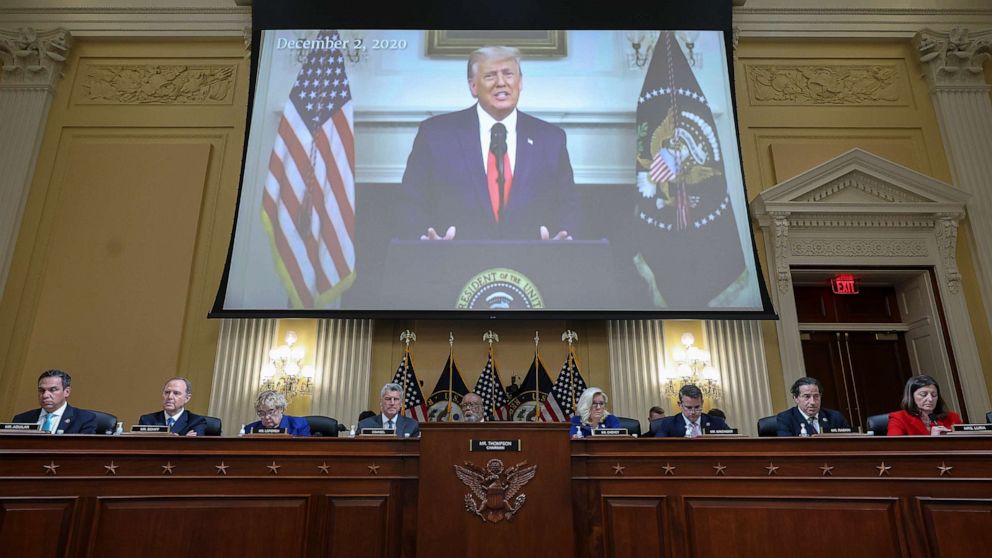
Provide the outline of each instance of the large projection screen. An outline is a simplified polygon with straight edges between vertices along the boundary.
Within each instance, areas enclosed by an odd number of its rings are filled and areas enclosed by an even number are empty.
[[[726,28],[728,17],[701,26],[698,18],[641,18],[639,29],[589,28],[595,22],[532,14],[526,28],[486,29],[467,19],[454,29],[378,25],[358,26],[362,18],[321,17],[314,13],[296,20],[283,11],[266,24],[266,3],[256,1],[252,96],[240,194],[228,263],[213,316],[570,316],[771,317],[771,311],[755,255],[739,153]],[[532,28],[536,22],[572,24]]]

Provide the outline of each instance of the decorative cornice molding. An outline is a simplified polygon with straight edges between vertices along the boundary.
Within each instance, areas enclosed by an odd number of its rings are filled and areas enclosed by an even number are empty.
[[[66,29],[58,28],[40,32],[32,28],[26,27],[15,31],[0,29],[0,88],[25,88],[51,90],[57,80],[62,77],[62,68],[68,56],[72,41],[71,35]]]
[[[992,59],[992,28],[971,34],[968,29],[955,28],[946,33],[925,28],[914,36],[913,42],[918,52],[920,60],[932,87],[938,88],[965,86],[977,86],[986,91],[989,87],[985,81],[983,65],[986,61]]]
[[[251,7],[225,7],[88,7],[74,7],[0,8],[0,20],[13,27],[29,26],[38,28],[53,26],[63,27],[77,37],[190,36],[215,37],[241,36],[244,28],[251,25]]]
[[[742,7],[733,10],[734,25],[740,27],[742,37],[839,38],[863,38],[868,39],[891,38],[911,38],[923,27],[936,27],[948,29],[956,27],[984,27],[992,25],[992,8],[895,8],[847,7],[832,8],[824,7],[810,8],[792,7],[756,8]]]

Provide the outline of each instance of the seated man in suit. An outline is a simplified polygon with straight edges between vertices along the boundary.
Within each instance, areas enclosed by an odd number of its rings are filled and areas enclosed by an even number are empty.
[[[359,422],[356,433],[361,434],[362,429],[370,428],[379,429],[379,428],[394,429],[397,437],[419,437],[419,423],[415,420],[399,414],[403,397],[403,388],[397,383],[386,383],[380,391],[380,400],[381,414],[363,420]]]
[[[822,389],[819,381],[811,377],[801,377],[793,383],[790,390],[797,405],[776,415],[778,427],[777,436],[795,436],[819,434],[835,428],[850,428],[848,421],[840,412],[828,409],[821,408]]]
[[[244,427],[246,433],[251,433],[260,429],[285,428],[287,434],[294,436],[311,436],[309,424],[305,418],[285,415],[285,410],[288,404],[287,400],[284,394],[271,390],[267,390],[260,393],[256,400],[255,407],[256,413],[260,420],[249,424]]]
[[[682,412],[661,420],[655,436],[660,437],[695,437],[702,436],[707,430],[724,430],[729,428],[725,421],[717,417],[712,417],[702,412],[703,404],[703,393],[696,385],[686,384],[679,391],[678,404]]]
[[[469,392],[462,398],[461,407],[463,414],[462,422],[485,422],[485,413],[483,407],[483,401],[480,395],[473,392]]]
[[[66,372],[56,369],[44,371],[38,378],[38,396],[40,408],[15,415],[12,422],[21,423],[36,423],[41,425],[42,430],[51,433],[82,434],[94,434],[96,430],[96,416],[89,411],[75,408],[69,405],[67,400],[71,392],[71,376]]]
[[[140,425],[167,425],[170,431],[182,436],[196,436],[205,434],[206,426],[206,418],[185,410],[185,406],[191,398],[191,383],[188,379],[181,377],[175,377],[168,380],[164,387],[162,395],[163,400],[162,411],[142,415],[139,420]]]

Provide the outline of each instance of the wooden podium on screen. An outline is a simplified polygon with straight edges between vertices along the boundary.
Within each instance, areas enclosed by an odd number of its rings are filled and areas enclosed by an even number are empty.
[[[615,308],[617,297],[610,244],[607,240],[574,241],[421,241],[393,240],[388,247],[383,280],[381,307],[390,309],[487,310],[522,310],[546,308],[556,310],[599,310]]]
[[[426,423],[421,425],[419,494],[418,499],[417,556],[455,556],[467,558],[510,557],[530,554],[546,557],[574,557],[574,546],[570,463],[570,449],[567,423],[532,424],[509,422],[489,423]]]

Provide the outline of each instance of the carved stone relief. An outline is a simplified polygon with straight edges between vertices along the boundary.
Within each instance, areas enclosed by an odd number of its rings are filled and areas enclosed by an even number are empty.
[[[972,36],[968,29],[956,28],[948,32],[939,32],[926,29],[918,33],[914,38],[914,43],[918,51],[922,65],[928,70],[929,78],[934,85],[985,85],[983,63],[992,56],[992,31],[985,31]]]
[[[958,223],[959,217],[943,216],[938,219],[934,229],[937,241],[938,248],[947,278],[947,285],[950,292],[956,294],[960,291],[961,276],[956,263],[956,250]]]
[[[747,64],[745,70],[751,105],[901,105],[906,103],[900,97],[898,84],[906,80],[895,64],[827,65]]]
[[[0,84],[7,85],[37,85],[50,86],[62,75],[61,69],[68,56],[71,45],[71,37],[68,31],[62,28],[39,32],[32,28],[22,28],[17,31],[12,31],[0,29],[0,69],[2,73]]]
[[[781,293],[786,294],[790,293],[792,289],[789,261],[791,255],[788,235],[789,231],[789,219],[787,214],[782,214],[778,215],[774,215],[774,247],[776,262],[776,274],[778,287]]]
[[[841,257],[926,257],[928,253],[926,243],[921,239],[855,239],[819,238],[817,239],[797,239],[791,242],[791,252],[793,256]]]
[[[229,104],[233,101],[234,81],[236,70],[235,65],[209,65],[197,66],[170,64],[134,65],[126,64],[90,64],[82,69],[81,89],[86,104]]]

